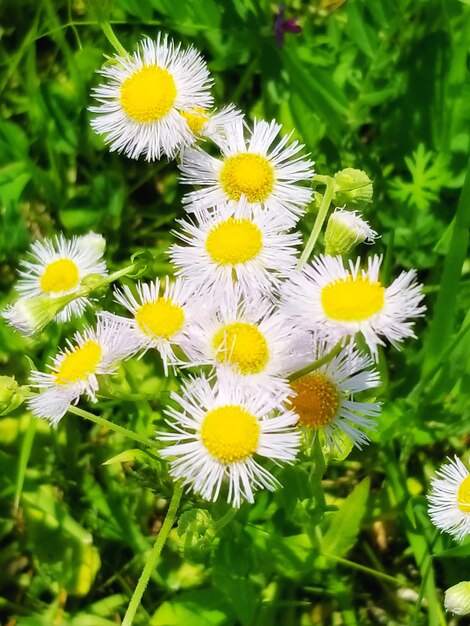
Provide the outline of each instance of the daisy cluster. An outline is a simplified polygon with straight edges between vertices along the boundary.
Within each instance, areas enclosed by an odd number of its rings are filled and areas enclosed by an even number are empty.
[[[112,374],[121,360],[148,352],[159,355],[166,375],[172,369],[184,374],[180,391],[172,394],[165,430],[158,433],[162,456],[169,460],[170,473],[206,500],[215,500],[222,494],[237,508],[243,500],[253,502],[256,489],[274,490],[278,485],[273,466],[293,462],[302,446],[310,447],[315,436],[333,453],[365,445],[380,413],[380,404],[355,397],[381,384],[375,367],[380,347],[389,342],[397,348],[404,339],[413,337],[413,319],[423,314],[422,297],[415,271],[402,272],[389,286],[381,281],[381,256],[350,260],[347,253],[364,240],[372,243],[376,234],[355,210],[336,209],[326,226],[326,248],[308,263],[298,261],[302,239],[296,227],[312,200],[313,164],[304,153],[304,147],[276,123],[259,120],[249,125],[234,104],[214,112],[210,89],[212,81],[202,56],[192,47],[185,50],[160,34],[155,41],[145,39],[134,54],[112,58],[100,71],[105,82],[94,90],[93,127],[114,150],[134,159],[178,158],[181,182],[189,188],[182,201],[186,216],[176,224],[176,242],[169,251],[175,275],[114,289],[117,312],[99,311],[95,328],[84,328],[53,360],[47,373],[33,372],[30,383],[40,392],[28,401],[33,414],[56,424],[83,393],[94,402],[101,374]],[[81,313],[89,303],[79,288],[90,274],[104,276],[103,246],[90,245],[99,236],[92,234],[68,242],[61,237],[33,245],[30,260],[24,265],[17,288],[22,297],[77,295],[56,317],[59,322]],[[354,209],[357,193],[352,170],[345,170],[334,184]],[[19,329],[23,326],[12,313],[15,305],[3,315]]]

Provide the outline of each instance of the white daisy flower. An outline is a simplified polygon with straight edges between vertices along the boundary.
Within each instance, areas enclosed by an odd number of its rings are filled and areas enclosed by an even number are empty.
[[[272,304],[259,298],[244,299],[239,289],[234,289],[233,293],[228,294],[214,306],[210,302],[205,306],[201,305],[195,313],[182,346],[190,365],[211,365],[221,372],[236,385],[245,386],[253,390],[260,389],[275,395],[289,388],[282,374],[291,345],[296,335],[295,330],[283,315],[275,312]]]
[[[159,432],[159,438],[170,446],[161,450],[161,456],[173,458],[170,464],[172,476],[176,479],[180,479],[204,499],[214,501],[218,499],[223,483],[228,482],[227,502],[238,508],[243,500],[254,502],[254,492],[260,488],[275,490],[279,484],[275,477],[260,464],[256,457],[266,457],[277,464],[281,462],[291,462],[296,456],[299,446],[299,434],[293,427],[297,418],[291,411],[281,409],[271,416],[277,405],[270,396],[262,393],[250,393],[242,387],[235,386],[222,376],[213,388],[205,377],[192,379],[184,386],[181,394],[172,392],[172,398],[180,407],[166,409],[172,432]]]
[[[443,465],[437,472],[437,477],[431,480],[431,491],[428,498],[430,504],[429,513],[432,521],[436,527],[450,534],[457,539],[461,539],[470,534],[470,472],[456,455],[453,460],[449,458],[449,463]]]
[[[290,225],[295,224],[312,198],[312,190],[298,182],[308,184],[313,174],[312,163],[298,155],[304,146],[295,141],[287,145],[291,135],[284,136],[275,144],[281,126],[274,122],[256,121],[248,139],[246,139],[244,122],[240,122],[225,126],[225,137],[216,139],[221,151],[221,158],[215,158],[199,147],[184,149],[180,166],[182,173],[182,182],[202,187],[202,189],[188,193],[183,200],[188,211],[202,211],[227,203],[233,209],[247,203],[251,208],[258,207],[266,208],[290,221]]]
[[[375,430],[376,424],[375,420],[380,414],[380,403],[360,402],[353,399],[355,394],[380,385],[380,378],[377,372],[370,369],[373,363],[370,358],[351,347],[343,349],[328,362],[314,370],[290,382],[290,386],[293,393],[289,398],[287,404],[299,417],[298,426],[303,428],[308,439],[319,430],[324,434],[327,445],[332,450],[343,451],[343,433],[359,448],[370,440],[364,430]],[[313,349],[308,356],[302,356],[302,363],[296,363],[296,369],[301,369],[326,355],[330,349],[325,343],[313,341]]]
[[[143,154],[148,162],[158,159],[163,155],[173,158],[183,146],[190,145],[194,140],[194,135],[181,113],[195,109],[208,109],[213,102],[209,91],[212,81],[202,56],[192,46],[184,50],[166,37],[158,34],[156,41],[147,38],[140,42],[138,50],[132,55],[125,57],[117,56],[98,71],[107,81],[93,90],[93,94],[100,104],[89,109],[98,115],[90,121],[97,134],[103,134],[112,151],[124,152],[128,157],[136,159]]]
[[[227,126],[243,120],[244,115],[233,103],[219,110],[210,111],[200,108],[191,109],[187,111],[183,111],[181,114],[186,121],[195,139],[199,137],[216,140],[218,139],[222,140],[226,138],[225,130]]]
[[[140,350],[157,349],[162,358],[165,374],[168,375],[168,365],[177,362],[174,349],[181,344],[186,330],[191,322],[191,305],[196,297],[194,289],[187,284],[183,279],[178,279],[172,282],[166,277],[164,286],[159,279],[149,283],[138,283],[136,287],[136,296],[128,286],[115,290],[115,298],[117,302],[129,310],[133,314],[133,319],[121,317],[109,314],[104,315],[113,318],[121,323],[123,332],[130,332],[133,337],[133,342],[137,344]]]
[[[129,336],[120,332],[121,326],[107,319],[99,320],[95,329],[87,328],[82,332],[76,332],[72,342],[67,339],[67,347],[56,355],[49,366],[50,372],[32,371],[30,381],[31,386],[38,388],[40,393],[28,400],[28,405],[33,414],[37,417],[49,420],[53,425],[57,425],[72,403],[76,404],[83,393],[91,401],[95,401],[99,385],[97,376],[114,373],[120,361],[135,352],[136,346],[129,341]]]
[[[413,323],[408,319],[421,316],[426,308],[420,304],[423,298],[420,285],[416,281],[416,270],[402,272],[389,287],[383,286],[379,279],[379,273],[382,257],[376,255],[368,259],[367,269],[360,269],[360,259],[350,261],[346,268],[341,257],[333,257],[321,255],[301,271],[292,274],[290,280],[284,283],[282,289],[283,299],[282,310],[292,321],[304,329],[316,332],[330,343],[334,344],[348,337],[361,333],[375,358],[377,358],[377,345],[386,345],[381,337],[385,337],[391,344],[398,348],[401,341],[408,337],[414,337]]]
[[[203,288],[207,292],[221,292],[221,296],[238,284],[242,294],[248,298],[255,289],[266,295],[272,294],[295,267],[297,256],[297,247],[300,243],[300,235],[286,233],[286,224],[270,212],[255,210],[250,215],[238,210],[231,216],[224,207],[220,207],[213,212],[198,212],[194,221],[178,220],[183,229],[175,234],[188,245],[173,245],[170,251],[170,255],[179,275],[183,276],[199,288]]]
[[[102,259],[105,247],[105,241],[103,236],[93,233],[87,235],[73,238],[68,240],[61,234],[49,239],[33,242],[30,251],[30,260],[22,262],[20,269],[20,276],[16,288],[22,298],[34,298],[40,296],[46,296],[52,298],[58,298],[80,292],[85,278],[93,273],[104,277],[107,273],[105,263]],[[80,296],[65,306],[57,315],[55,319],[59,322],[67,322],[71,317],[81,315],[87,306],[91,304],[89,298]]]

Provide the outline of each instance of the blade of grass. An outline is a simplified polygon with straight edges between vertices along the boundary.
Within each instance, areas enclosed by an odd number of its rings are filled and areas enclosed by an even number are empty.
[[[426,344],[423,366],[423,376],[426,376],[433,367],[445,349],[453,332],[457,310],[457,297],[462,267],[466,257],[469,239],[470,217],[470,158],[469,160],[464,185],[458,203],[455,219],[455,223],[448,252],[445,258],[443,271],[433,317],[430,324],[430,329]]]

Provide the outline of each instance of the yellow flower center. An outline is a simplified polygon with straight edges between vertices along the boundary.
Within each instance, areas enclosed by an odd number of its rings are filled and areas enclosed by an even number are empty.
[[[258,154],[248,153],[243,153],[227,157],[220,172],[220,180],[223,190],[228,197],[233,200],[238,201],[243,194],[250,203],[261,202],[267,199],[273,190],[275,179],[273,167],[267,158]]]
[[[320,373],[314,373],[303,376],[290,384],[292,390],[298,394],[289,398],[294,411],[299,417],[298,425],[305,426],[313,429],[325,427],[331,423],[337,414],[340,402],[340,396],[336,387],[328,377]]]
[[[369,278],[364,276],[358,276],[354,278],[350,275],[346,278],[337,280],[323,287],[321,294],[321,301],[324,311],[329,318],[340,321],[361,321],[369,318],[381,310],[384,305],[385,288],[377,281],[371,282]]]
[[[190,111],[184,111],[180,113],[185,119],[191,131],[195,134],[200,134],[204,127],[209,117],[205,109],[201,108],[195,108]]]
[[[93,340],[89,340],[79,347],[76,347],[73,352],[67,354],[61,364],[56,374],[56,384],[63,385],[85,379],[95,372],[102,356],[101,346]]]
[[[221,363],[223,362],[235,365],[239,372],[244,375],[256,374],[264,370],[269,358],[269,352],[266,339],[256,326],[248,323],[238,322],[226,325],[217,331],[213,338],[213,346],[217,353],[216,359]]]
[[[261,251],[262,245],[262,233],[259,227],[248,219],[242,219],[230,218],[212,227],[206,240],[206,250],[215,262],[224,265],[243,263],[252,259]]]
[[[207,413],[202,422],[201,435],[202,442],[211,455],[222,463],[231,463],[243,460],[254,454],[258,446],[260,430],[257,418],[244,408],[236,405],[228,405],[213,410]]]
[[[175,101],[177,93],[175,82],[172,76],[167,70],[155,65],[150,65],[143,67],[124,80],[121,87],[120,102],[126,114],[137,122],[146,123],[161,119],[170,111]]]
[[[76,264],[70,259],[64,258],[52,262],[47,265],[40,279],[40,286],[43,293],[57,293],[70,290],[78,286],[80,279],[78,268]]]
[[[147,302],[141,305],[136,313],[135,318],[141,330],[145,333],[151,336],[169,339],[182,328],[185,318],[184,312],[182,307],[172,302],[171,299],[161,297],[153,302]]]
[[[460,485],[458,491],[457,502],[458,500],[458,506],[462,512],[466,513],[470,513],[470,473],[463,481]]]

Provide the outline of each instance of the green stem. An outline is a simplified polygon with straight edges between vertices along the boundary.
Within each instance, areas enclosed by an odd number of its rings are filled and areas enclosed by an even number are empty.
[[[99,24],[103,32],[110,43],[116,51],[120,56],[127,57],[128,55],[127,51],[122,45],[115,34],[112,28],[110,23],[108,21],[104,21]]]
[[[166,517],[160,530],[153,548],[140,577],[129,604],[121,626],[132,626],[135,615],[140,605],[142,597],[145,591],[152,573],[156,565],[174,522],[175,517],[182,497],[183,489],[182,484],[176,484],[172,498],[170,502]]]
[[[104,418],[91,413],[78,407],[71,405],[68,410],[68,412],[77,415],[116,432],[128,438],[138,442],[147,447],[154,448],[158,448],[157,444],[151,440],[132,431],[126,428],[116,424]]]
[[[313,362],[289,375],[287,379],[290,383],[310,373],[325,364],[332,360],[335,356],[339,354],[343,347],[340,341],[330,352],[329,352]]]
[[[231,506],[224,515],[220,518],[214,522],[213,528],[216,535],[220,532],[220,530],[228,524],[235,516],[237,512],[237,509]]]
[[[396,585],[403,586],[403,581],[384,573],[348,560],[346,559],[325,553],[321,552],[322,556],[342,564],[346,566],[363,572],[373,576],[380,579],[386,580]]]
[[[139,267],[139,263],[134,263],[114,272],[104,278],[103,282],[101,282],[99,286],[100,288],[109,284],[117,280],[122,277],[132,273],[134,271]]]
[[[308,240],[302,253],[297,265],[297,269],[301,269],[308,260],[313,250],[318,238],[329,210],[330,205],[335,195],[334,186],[335,184],[333,178],[329,177],[321,177],[326,178],[325,183],[326,187],[315,222]],[[320,180],[317,176],[315,180]]]

